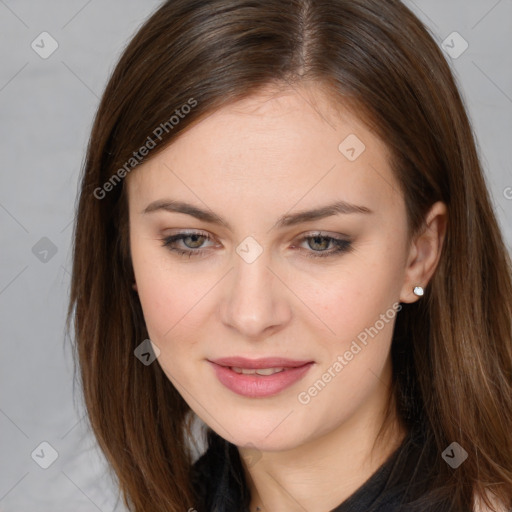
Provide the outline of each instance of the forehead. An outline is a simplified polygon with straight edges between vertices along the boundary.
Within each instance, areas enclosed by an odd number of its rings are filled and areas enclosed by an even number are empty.
[[[190,192],[210,197],[237,198],[247,205],[265,200],[282,202],[286,193],[286,205],[302,197],[301,206],[305,207],[319,201],[327,192],[331,196],[327,199],[342,199],[377,204],[387,196],[397,194],[399,189],[390,168],[388,149],[363,121],[317,86],[305,85],[300,87],[283,89],[268,87],[249,97],[225,106],[201,119],[186,130],[166,148],[127,176],[129,197],[147,201],[157,199],[166,192],[171,193],[178,189],[190,196]]]

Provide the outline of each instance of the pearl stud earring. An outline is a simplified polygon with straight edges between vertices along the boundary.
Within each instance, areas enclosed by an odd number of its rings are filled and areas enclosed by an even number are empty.
[[[420,297],[424,295],[424,289],[420,286],[416,286],[413,291],[413,292],[416,296]]]

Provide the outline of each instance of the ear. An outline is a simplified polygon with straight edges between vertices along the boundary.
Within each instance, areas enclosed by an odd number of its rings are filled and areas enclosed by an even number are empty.
[[[445,238],[448,214],[446,205],[442,202],[436,202],[431,208],[428,213],[425,220],[425,228],[411,243],[406,267],[404,284],[401,291],[400,298],[400,302],[407,303],[412,303],[419,299],[413,292],[414,286],[426,287],[436,268],[439,261],[443,244]]]
[[[132,287],[135,291],[139,291],[138,290],[136,282],[133,282]]]

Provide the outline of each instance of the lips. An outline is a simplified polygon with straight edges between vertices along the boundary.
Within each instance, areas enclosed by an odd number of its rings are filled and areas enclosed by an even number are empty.
[[[288,369],[300,367],[313,362],[310,360],[295,360],[278,357],[270,357],[255,359],[250,359],[242,357],[225,357],[227,358],[222,358],[211,360],[210,361],[218,365],[226,367],[232,367],[246,369],[257,369],[280,368]]]
[[[313,365],[315,361],[301,360],[294,360],[278,357],[271,357],[256,359],[249,359],[241,357],[231,357],[208,361],[221,384],[235,393],[250,398],[261,398],[274,396],[294,384],[305,376]]]

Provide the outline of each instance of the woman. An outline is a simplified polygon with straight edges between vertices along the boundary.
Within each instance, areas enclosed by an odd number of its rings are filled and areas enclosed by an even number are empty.
[[[138,32],[124,52],[108,84],[93,127],[84,170],[75,231],[74,260],[69,319],[73,318],[84,395],[92,428],[119,481],[127,506],[137,512],[189,511],[438,511],[508,510],[512,505],[512,400],[511,265],[490,202],[468,118],[450,70],[438,46],[418,19],[397,0],[331,0],[321,1],[177,0],[164,3]],[[203,425],[208,450],[194,454],[194,428]]]

